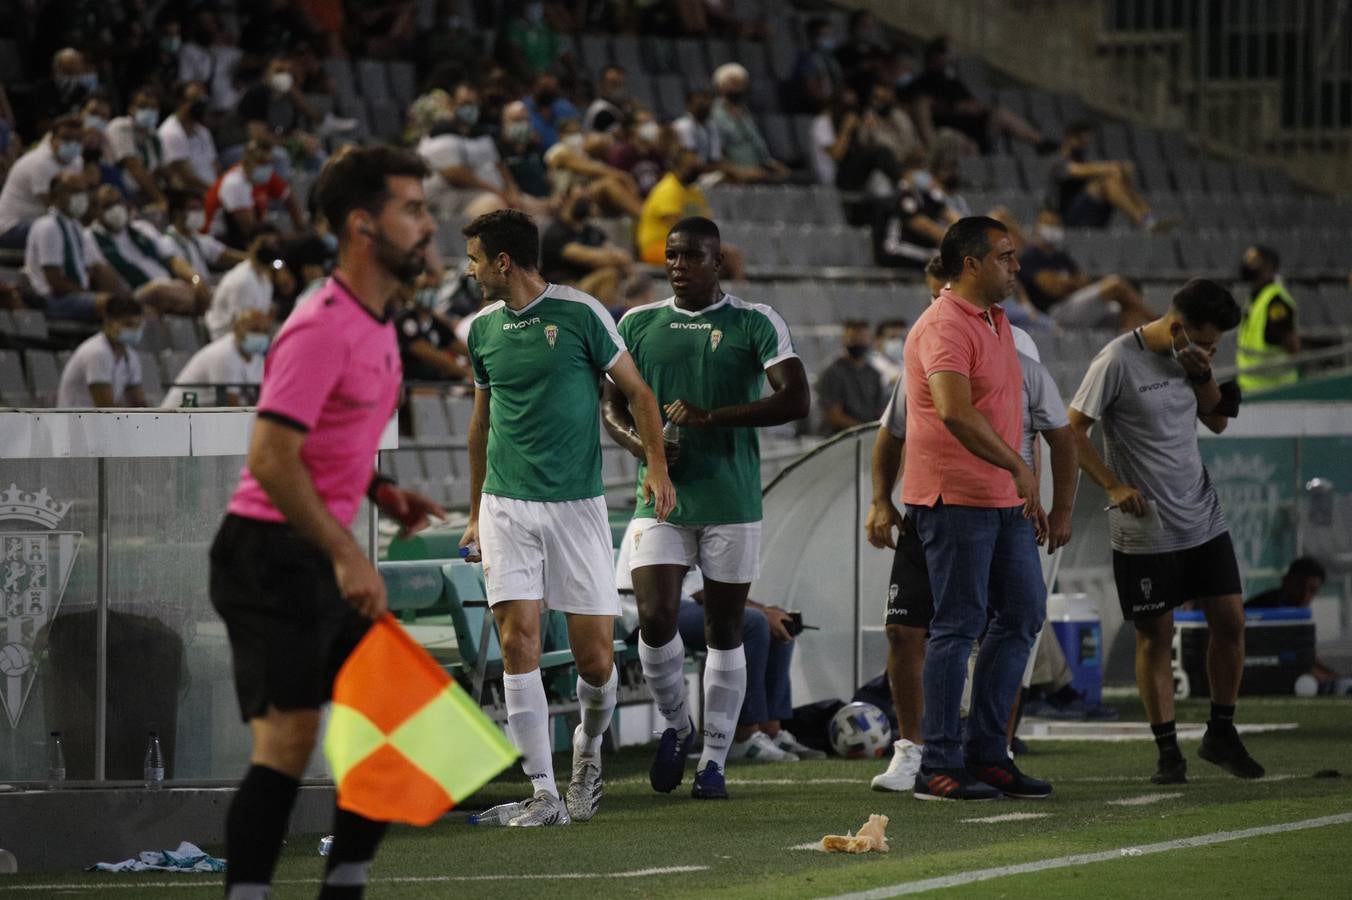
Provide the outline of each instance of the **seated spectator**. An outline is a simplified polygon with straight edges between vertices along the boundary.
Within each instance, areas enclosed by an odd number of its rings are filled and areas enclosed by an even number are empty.
[[[924,68],[921,74],[907,85],[906,100],[920,102],[914,109],[920,117],[920,132],[926,144],[932,144],[937,129],[949,127],[965,135],[979,146],[984,154],[992,152],[994,141],[998,136],[1022,141],[1034,146],[1041,155],[1056,151],[1057,144],[1022,117],[1005,108],[977,99],[950,67],[947,37],[939,36],[925,45]]]
[[[52,205],[47,191],[59,173],[71,173],[82,181],[83,164],[81,156],[83,125],[77,116],[65,116],[57,120],[47,138],[36,144],[13,164],[0,191],[0,248],[16,249],[25,246],[31,225]]]
[[[244,252],[227,246],[212,235],[205,233],[206,217],[202,199],[196,195],[180,191],[170,191],[168,198],[168,210],[170,222],[164,233],[177,245],[178,255],[182,256],[196,273],[208,277],[211,272],[233,266],[244,260],[247,256]]]
[[[1020,269],[1017,276],[1033,306],[1040,312],[1048,314],[1058,326],[1068,329],[1114,327],[1123,333],[1152,320],[1156,317],[1146,306],[1140,293],[1128,280],[1116,275],[1098,278],[1082,272],[1077,264],[1064,248],[1064,231],[1057,213],[1045,209],[1037,216],[1032,243],[1025,247],[1019,259]]]
[[[567,122],[581,123],[581,115],[575,106],[561,95],[557,75],[542,73],[536,76],[531,93],[521,99],[526,105],[532,127],[547,150],[557,143],[561,135],[560,129]]]
[[[949,226],[960,218],[950,205],[947,196],[935,183],[922,155],[916,153],[905,161],[899,194],[895,202],[884,205],[875,220],[873,228],[874,257],[877,265],[899,268],[921,269],[938,248]]]
[[[519,12],[508,19],[503,30],[502,44],[506,59],[500,57],[502,62],[514,71],[518,78],[524,79],[550,71],[562,55],[564,47],[563,42],[545,16],[545,4],[539,0],[530,0],[519,7]]]
[[[904,319],[889,319],[880,321],[875,328],[873,350],[869,357],[869,362],[878,372],[886,389],[890,390],[903,372],[904,347],[908,324]]]
[[[622,66],[610,65],[603,68],[598,84],[597,96],[588,107],[583,118],[583,130],[589,132],[612,132],[630,123],[634,117],[635,103],[626,91],[626,74]]]
[[[101,318],[109,295],[123,290],[120,279],[103,258],[92,238],[79,222],[88,212],[89,200],[83,175],[70,172],[62,172],[53,178],[47,191],[51,205],[47,213],[33,222],[25,247],[24,274],[33,293],[43,299],[47,317],[96,321]]]
[[[545,151],[544,158],[549,171],[554,196],[561,197],[579,183],[587,186],[589,194],[603,215],[626,215],[636,219],[642,215],[643,202],[637,182],[633,176],[608,164],[605,160],[614,142],[610,135],[596,134],[584,135],[575,121],[564,124],[564,138]]]
[[[194,14],[179,53],[179,69],[178,78],[180,82],[201,82],[205,89],[203,96],[208,100],[211,110],[224,113],[233,109],[239,97],[236,81],[236,69],[244,54],[228,29],[221,24],[216,13],[208,9],[201,9]]]
[[[1089,160],[1089,154],[1096,128],[1091,122],[1081,121],[1067,126],[1060,148],[1060,158],[1049,172],[1045,206],[1060,215],[1066,228],[1106,228],[1115,209],[1124,212],[1138,228],[1155,230],[1169,224],[1156,219],[1147,201],[1142,197],[1133,183],[1134,165],[1126,160]]]
[[[808,20],[805,27],[806,46],[800,52],[793,66],[790,82],[794,111],[802,113],[816,113],[825,109],[828,103],[844,86],[844,74],[834,54],[836,43],[832,33],[833,27],[829,19],[815,17]]]
[[[708,90],[696,88],[686,92],[686,113],[671,123],[674,134],[681,145],[695,152],[700,165],[706,169],[715,169],[722,165],[723,159],[719,133],[711,118],[713,98]]]
[[[540,272],[549,281],[573,286],[595,297],[608,308],[616,304],[620,288],[629,273],[634,261],[629,253],[611,244],[606,234],[590,222],[594,207],[584,187],[577,186],[564,196],[558,216],[542,235]]]
[[[860,124],[860,137],[864,145],[882,148],[898,161],[904,160],[915,153],[923,151],[924,147],[909,115],[898,105],[894,86],[885,82],[878,82],[872,89],[868,108],[863,112]]]
[[[424,182],[429,199],[444,195],[449,190],[475,191],[490,195],[504,206],[515,206],[522,202],[520,193],[498,150],[496,140],[490,129],[481,124],[478,93],[473,86],[462,82],[449,97],[443,93],[425,106],[423,116],[428,125],[427,132],[417,145],[417,152],[427,162],[431,173]]]
[[[529,114],[523,102],[513,101],[504,107],[502,113],[502,126],[498,144],[498,151],[503,164],[523,195],[546,201],[552,192],[542,143],[531,127]]]
[[[858,9],[849,15],[846,38],[835,51],[836,58],[843,71],[846,84],[860,97],[870,96],[873,84],[879,79],[878,71],[882,60],[890,51],[890,47],[875,18],[868,10]]]
[[[273,144],[264,140],[253,140],[248,145],[240,162],[226,170],[209,189],[204,198],[207,231],[219,237],[227,244],[237,248],[247,246],[265,222],[273,200],[284,203],[295,229],[302,230],[306,227],[305,217],[287,182],[276,172],[273,156]]]
[[[208,107],[206,87],[200,82],[187,82],[180,85],[178,93],[178,104],[174,112],[164,120],[157,131],[163,155],[162,162],[170,187],[203,196],[217,180],[219,161],[214,141],[205,123]]]
[[[636,241],[640,259],[652,265],[663,265],[665,258],[666,237],[673,225],[681,219],[692,216],[712,217],[712,210],[703,192],[695,183],[700,173],[701,167],[694,152],[683,147],[673,152],[669,171],[650,192],[643,204],[636,230]]]
[[[50,79],[38,82],[29,97],[28,107],[31,114],[21,130],[26,134],[37,135],[46,133],[56,121],[80,106],[99,85],[99,76],[90,61],[77,49],[67,47],[57,51],[52,58]]]
[[[102,256],[143,304],[161,311],[186,315],[201,314],[210,302],[211,291],[205,279],[179,254],[177,245],[146,221],[131,221],[130,211],[121,192],[113,185],[101,185],[94,194],[95,220],[86,230]]]
[[[1250,598],[1245,604],[1245,609],[1284,608],[1309,608],[1326,581],[1326,569],[1316,558],[1305,556],[1294,559],[1288,567],[1279,586]],[[1325,686],[1323,693],[1339,680],[1339,673],[1316,658],[1311,673],[1321,685]]]
[[[648,110],[640,109],[634,115],[631,126],[616,131],[606,161],[617,169],[628,174],[634,179],[640,196],[646,196],[665,173],[665,164],[669,154],[668,139],[662,127]]]
[[[744,176],[738,180],[749,181],[780,181],[788,176],[789,170],[783,163],[772,158],[767,145],[746,103],[746,94],[750,74],[739,63],[726,63],[714,71],[713,80],[719,96],[713,105],[711,116],[714,126],[718,130],[723,157],[729,162],[739,167]]]
[[[246,129],[249,140],[269,139],[286,151],[278,155],[284,160],[294,160],[306,169],[318,169],[326,156],[318,139],[309,129],[319,126],[323,118],[306,99],[299,86],[290,59],[278,56],[270,60],[261,80],[248,87],[241,96],[236,110]]]
[[[446,381],[467,382],[472,379],[472,374],[466,361],[468,357],[468,346],[456,335],[453,321],[437,310],[438,302],[438,288],[435,280],[425,272],[415,284],[412,304],[398,315],[395,322],[405,381]]]
[[[877,205],[877,198],[893,195],[902,174],[901,162],[891,148],[877,141],[881,120],[873,109],[861,114],[853,90],[847,88],[834,98],[829,108],[814,119],[811,130],[813,167],[818,183],[834,185],[844,191],[865,195],[844,200],[845,215],[851,224],[860,225],[869,222]]]
[[[154,92],[157,97],[171,97],[179,80],[179,54],[182,47],[182,30],[178,9],[171,5],[165,5],[157,15],[152,27],[148,29],[139,44],[131,50],[127,63],[127,84],[145,86]]]
[[[61,408],[90,408],[143,407],[148,406],[142,386],[142,369],[136,350],[142,335],[142,310],[140,304],[122,293],[109,298],[101,311],[103,326],[100,332],[84,341],[74,352],[63,370],[59,386],[57,404]]]
[[[275,234],[265,234],[255,239],[249,250],[248,257],[226,273],[214,290],[211,304],[203,318],[213,341],[229,333],[238,314],[247,309],[257,309],[272,315],[274,302],[274,292],[287,295],[295,290],[294,280],[281,257],[281,245]]]
[[[156,130],[159,123],[159,97],[152,89],[142,88],[133,93],[126,115],[111,120],[106,128],[110,162],[120,167],[123,187],[127,194],[142,203],[161,208],[166,207],[166,199],[157,179],[164,167],[164,152]]]
[[[866,422],[877,422],[889,397],[881,375],[868,361],[871,347],[868,323],[860,320],[850,320],[842,323],[842,344],[844,352],[823,370],[817,381],[815,395],[821,416],[822,434],[831,435]]]
[[[264,357],[271,341],[272,320],[268,313],[259,309],[244,309],[237,315],[230,332],[204,346],[192,356],[175,378],[175,385],[168,390],[160,406],[164,408],[178,408],[185,405],[185,392],[196,395],[195,406],[204,407],[223,405],[233,407],[253,404],[257,394],[240,389],[261,384],[264,372]],[[219,394],[207,386],[220,386]]]

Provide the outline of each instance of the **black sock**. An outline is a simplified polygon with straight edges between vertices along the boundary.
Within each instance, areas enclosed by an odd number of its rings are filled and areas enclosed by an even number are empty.
[[[1150,727],[1161,756],[1181,755],[1177,742],[1176,725],[1175,719],[1158,724],[1152,724]]]
[[[369,819],[352,812],[336,808],[334,822],[334,839],[325,870],[325,882],[319,895],[322,900],[348,900],[362,897],[371,864],[378,846],[388,828],[388,823]],[[336,883],[328,883],[331,876]],[[342,869],[334,873],[341,865]]]
[[[299,786],[298,780],[268,767],[254,764],[247,772],[231,802],[227,815],[226,830],[227,887],[236,884],[270,884]]]
[[[1218,704],[1213,702],[1210,708],[1210,717],[1209,724],[1224,727],[1233,728],[1236,705],[1226,705]]]
[[[1046,698],[1055,705],[1068,705],[1080,699],[1080,694],[1069,683],[1050,695]]]

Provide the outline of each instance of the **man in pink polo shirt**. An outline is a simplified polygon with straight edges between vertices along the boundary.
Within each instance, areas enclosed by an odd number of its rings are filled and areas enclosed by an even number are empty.
[[[388,610],[384,583],[349,531],[363,493],[411,533],[425,526],[430,515],[445,516],[434,503],[375,474],[372,466],[381,433],[396,407],[403,372],[389,306],[401,284],[411,286],[422,271],[436,225],[427,209],[421,182],[427,171],[418,157],[386,145],[340,152],[324,167],[314,188],[319,206],[339,236],[339,263],[326,285],[287,319],[268,356],[246,468],[211,549],[210,597],[227,627],[240,712],[254,734],[251,764],[230,806],[226,822],[227,897],[266,897],[296,794],[316,741],[320,708],[330,697],[333,678],[371,623]],[[386,825],[338,808],[322,895],[359,897]]]
[[[1045,616],[1045,590],[1036,546],[1046,537],[1047,519],[1041,507],[1036,476],[1019,454],[1023,415],[1022,378],[1011,329],[998,302],[1013,293],[1018,265],[1015,248],[1004,225],[988,217],[967,217],[948,228],[939,252],[952,281],[911,329],[905,361],[907,422],[902,498],[923,544],[935,601],[924,671],[923,755],[913,794],[919,799],[982,800],[1008,796],[1032,798],[1050,795],[1051,785],[1021,773],[1006,754],[1006,726],[1027,660]],[[966,745],[963,741],[960,706],[971,648],[986,631],[976,663]]]

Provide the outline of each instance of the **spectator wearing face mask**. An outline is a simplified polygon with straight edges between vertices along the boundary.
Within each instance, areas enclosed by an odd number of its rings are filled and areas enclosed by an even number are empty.
[[[642,214],[643,202],[636,179],[629,173],[616,168],[606,161],[615,143],[610,135],[597,133],[583,134],[575,122],[565,123],[563,139],[547,150],[544,155],[555,197],[565,196],[576,184],[586,185],[590,197],[604,215],[626,215],[637,219]]]
[[[595,297],[608,308],[616,303],[621,286],[627,277],[634,261],[629,253],[611,244],[606,234],[590,222],[595,207],[582,186],[572,189],[563,199],[558,217],[542,234],[540,273],[551,282],[569,285]]]
[[[273,145],[268,141],[254,140],[249,143],[240,162],[221,175],[207,192],[204,201],[208,230],[232,246],[244,247],[255,237],[259,227],[265,220],[272,202],[279,201],[285,204],[293,224],[298,231],[306,227],[305,216],[286,181],[276,173],[273,157]]]
[[[405,381],[470,381],[471,375],[467,363],[468,349],[463,340],[457,337],[453,321],[438,311],[438,283],[434,277],[425,273],[415,282],[411,302],[396,318],[395,323]]]
[[[208,107],[206,87],[200,82],[187,82],[179,86],[178,103],[174,113],[165,119],[157,131],[163,153],[163,163],[171,187],[201,195],[206,193],[217,180],[219,164],[218,154],[211,133],[204,123]]]
[[[141,341],[143,320],[141,306],[131,298],[120,294],[110,298],[102,312],[103,326],[99,333],[85,340],[74,352],[63,370],[58,391],[57,406],[61,408],[109,408],[124,407],[139,408],[148,406],[142,386],[142,371],[136,348]]]
[[[325,156],[317,138],[305,129],[318,126],[323,118],[306,99],[299,86],[291,60],[278,56],[269,62],[261,80],[244,91],[237,107],[239,118],[244,122],[249,140],[268,139],[290,149],[290,154],[307,168],[318,168]],[[282,153],[278,162],[284,164],[287,154]]]
[[[771,156],[767,144],[746,103],[749,72],[738,63],[726,63],[714,71],[713,81],[720,97],[714,102],[711,114],[714,125],[718,131],[723,155],[726,160],[742,169],[744,181],[778,181],[786,178],[790,171],[784,164]]]
[[[55,120],[68,114],[72,110],[81,106],[87,98],[99,85],[99,77],[85,56],[76,49],[68,47],[57,51],[52,57],[50,78],[39,83],[30,95],[29,108],[32,112],[32,120],[25,123],[24,133],[37,134],[45,133]]]
[[[879,322],[875,329],[873,351],[869,357],[869,363],[877,370],[883,381],[885,388],[891,389],[903,372],[904,345],[908,323],[902,319],[891,319]]]
[[[229,333],[238,314],[247,309],[256,309],[273,314],[275,294],[288,295],[294,291],[294,280],[281,257],[281,245],[275,234],[266,234],[256,238],[250,248],[248,258],[238,264],[223,277],[213,293],[211,304],[204,317],[208,332],[214,340]]]
[[[842,340],[843,352],[819,376],[814,394],[821,414],[821,424],[824,434],[831,435],[859,424],[878,421],[888,399],[882,376],[868,361],[871,348],[869,323],[859,320],[849,320],[842,323]]]
[[[101,185],[94,194],[95,220],[86,230],[103,257],[135,295],[138,301],[154,309],[175,314],[194,315],[206,310],[212,293],[206,281],[178,252],[177,245],[145,221],[131,221],[130,212],[123,196],[118,189],[110,185]]]
[[[148,88],[141,88],[133,94],[126,115],[110,120],[106,130],[109,159],[120,168],[122,184],[131,196],[138,198],[148,205],[163,208],[167,202],[157,180],[164,167],[164,154],[162,144],[156,131],[159,121],[159,102],[157,92]]]
[[[662,126],[657,123],[649,110],[640,110],[635,116],[631,127],[620,133],[626,136],[615,140],[609,151],[607,161],[611,166],[632,176],[637,186],[639,195],[645,197],[665,173],[665,163],[668,155]]]
[[[160,405],[163,409],[183,407],[185,391],[195,393],[198,407],[222,405],[234,407],[248,404],[257,398],[247,388],[261,384],[264,373],[264,358],[271,342],[272,320],[268,313],[257,309],[246,309],[237,314],[231,331],[198,350],[189,360],[176,377],[174,386],[167,392]],[[212,390],[211,386],[219,386],[219,391]]]
[[[109,267],[92,238],[81,226],[80,219],[87,214],[90,205],[83,174],[64,170],[55,176],[44,193],[50,200],[50,209],[31,224],[25,248],[24,274],[33,293],[42,298],[48,318],[96,321],[101,318],[110,294],[124,290],[115,271]]]
[[[536,77],[530,94],[522,98],[529,114],[532,127],[547,150],[560,140],[560,126],[569,121],[580,122],[581,114],[571,102],[561,96],[558,77],[544,72]]]
[[[1055,212],[1044,210],[1037,217],[1032,241],[1021,253],[1018,277],[1032,305],[1040,312],[1049,315],[1056,325],[1063,328],[1113,328],[1125,332],[1152,320],[1155,316],[1146,306],[1140,292],[1126,279],[1116,275],[1097,277],[1084,273],[1064,248],[1064,232],[1060,218]]]
[[[718,131],[711,119],[713,97],[707,90],[696,88],[686,92],[686,113],[671,123],[671,127],[680,145],[693,151],[702,167],[717,167],[723,163],[722,147]]]
[[[805,27],[806,47],[799,53],[790,79],[793,104],[799,113],[816,113],[824,109],[829,101],[844,85],[844,74],[834,54],[836,42],[830,20],[818,17],[808,20]]]
[[[14,249],[24,247],[30,227],[46,211],[49,204],[48,189],[56,175],[63,172],[81,175],[82,122],[78,117],[68,116],[57,120],[47,138],[36,144],[13,164],[0,191],[0,247]]]
[[[603,69],[598,84],[598,95],[588,107],[583,119],[583,130],[589,132],[613,132],[634,120],[636,110],[633,99],[626,92],[626,71],[618,65],[609,65]]]
[[[520,7],[519,14],[513,16],[506,24],[503,36],[503,45],[507,58],[501,61],[523,78],[545,72],[553,68],[563,51],[562,39],[546,19],[544,3],[537,0],[530,0]]]
[[[208,276],[212,271],[230,267],[244,260],[247,255],[242,251],[229,247],[213,236],[204,232],[206,217],[201,197],[184,192],[172,191],[168,198],[168,208],[170,223],[164,234],[176,244],[178,252],[199,275]]]
[[[504,107],[502,113],[502,126],[498,142],[498,151],[503,163],[520,190],[524,195],[542,200],[547,199],[551,192],[547,166],[544,159],[544,150],[538,137],[531,127],[525,104],[520,101],[513,101]]]
[[[903,165],[904,173],[899,186],[900,192],[895,202],[886,204],[875,220],[873,229],[874,257],[877,265],[898,268],[922,269],[939,246],[948,227],[960,218],[949,204],[946,196],[926,167],[923,155],[915,153]]]

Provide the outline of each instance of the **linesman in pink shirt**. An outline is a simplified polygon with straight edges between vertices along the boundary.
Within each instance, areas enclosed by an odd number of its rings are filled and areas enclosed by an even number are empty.
[[[1040,798],[1051,794],[1050,784],[1019,772],[1006,753],[1006,726],[1030,652],[1045,617],[1045,588],[1036,546],[1046,538],[1047,518],[1040,504],[1037,477],[1019,454],[1023,415],[1022,378],[1011,329],[999,302],[1013,292],[1019,266],[1014,245],[1004,225],[988,217],[967,217],[949,227],[939,250],[950,283],[913,326],[905,356],[907,423],[902,498],[923,545],[935,602],[924,669],[923,756],[913,795],[926,800],[986,800],[1001,797]],[[959,712],[971,648],[985,630],[975,668],[967,738],[964,744]]]
[[[334,676],[373,620],[388,610],[384,583],[349,531],[363,493],[411,534],[444,513],[428,499],[401,489],[372,470],[380,436],[395,410],[403,372],[389,305],[401,285],[411,286],[422,272],[436,226],[426,206],[422,184],[426,169],[418,156],[385,145],[341,152],[327,163],[314,188],[319,206],[339,236],[339,263],[327,283],[288,318],[268,355],[247,464],[210,553],[210,598],[228,628],[239,708],[253,735],[252,762],[228,810],[226,828],[226,893],[231,900],[266,897],[300,783],[316,742],[321,707],[330,697]],[[360,897],[386,825],[338,808],[321,897]]]

